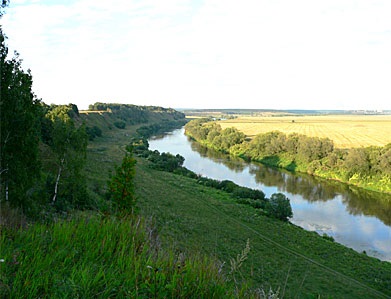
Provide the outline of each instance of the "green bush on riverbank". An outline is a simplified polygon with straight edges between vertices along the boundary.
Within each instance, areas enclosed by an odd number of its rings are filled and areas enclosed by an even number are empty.
[[[381,147],[354,148],[348,150],[336,149],[330,139],[325,138],[309,137],[295,133],[289,135],[276,131],[258,135],[248,142],[243,134],[236,129],[229,128],[222,130],[220,126],[208,119],[197,119],[186,124],[186,134],[205,146],[249,160],[260,162],[267,165],[283,168],[288,170],[307,173],[328,179],[338,180],[347,183],[371,190],[387,193],[391,193],[391,144]]]

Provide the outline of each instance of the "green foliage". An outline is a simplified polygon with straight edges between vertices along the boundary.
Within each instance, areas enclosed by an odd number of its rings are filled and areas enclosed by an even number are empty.
[[[119,128],[120,129],[125,129],[126,125],[127,124],[123,121],[117,121],[115,122],[114,123],[115,127]]]
[[[153,167],[157,169],[172,172],[177,169],[182,167],[183,163],[184,163],[184,159],[181,155],[177,154],[178,155],[173,155],[169,153],[159,153],[159,151],[150,151],[150,155],[146,158],[153,163]]]
[[[134,192],[134,185],[135,167],[136,161],[129,151],[123,158],[121,166],[117,167],[115,175],[111,179],[108,184],[109,190],[109,196],[120,210],[133,211],[136,203],[136,198]]]
[[[72,117],[76,117],[74,105],[67,105],[56,106],[52,105],[45,116],[51,123],[50,141],[49,145],[53,155],[49,158],[51,165],[47,170],[48,186],[54,189],[50,190],[52,196],[52,203],[60,210],[66,210],[73,207],[84,207],[88,206],[88,199],[86,187],[86,183],[83,171],[86,159],[86,151],[88,139],[85,127],[84,125],[77,127]]]
[[[30,71],[24,71],[21,65],[21,61],[17,52],[12,59],[7,60],[8,49],[5,43],[5,38],[0,28],[0,72],[1,70],[0,118],[0,201],[9,200],[11,205],[20,207],[25,210],[29,209],[33,203],[34,187],[39,178],[40,172],[40,163],[38,146],[40,137],[40,119],[41,115],[40,102],[35,96],[32,91],[32,77]]]
[[[213,123],[209,123],[210,119],[196,119],[186,124],[186,134],[191,137],[200,142],[210,147],[223,152],[229,152],[232,147],[239,144],[243,143],[245,139],[245,135],[237,130],[236,128],[229,128],[222,130],[220,125]]]
[[[236,198],[242,198],[263,201],[265,204],[265,194],[260,190],[253,189],[241,186],[238,185],[231,181],[227,180],[220,181],[204,177],[197,177],[197,181],[199,184],[221,190],[231,194]]]
[[[273,193],[266,206],[266,210],[271,216],[283,221],[288,221],[293,215],[292,209],[290,203],[290,201],[284,194],[280,193]]]
[[[138,156],[148,156],[149,152],[148,153],[149,145],[148,140],[145,138],[134,138],[130,140],[132,141],[131,142],[129,146],[131,147],[133,153]]]
[[[86,132],[88,136],[90,141],[94,140],[97,137],[101,137],[102,135],[102,130],[97,126],[95,125],[92,127],[87,126],[86,128]]]
[[[186,118],[184,114],[173,109],[154,106],[139,106],[128,104],[102,103],[98,102],[89,106],[89,110],[94,111],[106,111],[112,113],[117,118],[131,125],[132,125],[150,122],[151,114],[160,115],[163,117],[158,120],[163,121],[168,115],[174,120],[178,120]]]

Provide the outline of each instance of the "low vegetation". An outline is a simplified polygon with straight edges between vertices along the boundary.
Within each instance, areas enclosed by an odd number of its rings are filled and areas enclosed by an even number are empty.
[[[69,220],[64,220],[48,224],[36,224],[27,230],[18,232],[2,231],[1,237],[0,296],[4,298],[168,298],[226,298],[233,297],[233,288],[229,287],[219,271],[217,262],[195,255],[189,256],[169,250],[162,250],[152,228],[139,217],[129,216],[122,218],[80,214]]]

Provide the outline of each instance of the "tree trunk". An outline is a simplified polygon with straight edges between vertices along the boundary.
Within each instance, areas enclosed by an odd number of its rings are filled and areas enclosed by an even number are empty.
[[[54,194],[52,201],[52,204],[54,204],[56,200],[58,191],[58,187],[60,179],[60,178],[62,171],[64,160],[64,158],[62,158],[61,161],[59,168],[57,177],[55,185]]]

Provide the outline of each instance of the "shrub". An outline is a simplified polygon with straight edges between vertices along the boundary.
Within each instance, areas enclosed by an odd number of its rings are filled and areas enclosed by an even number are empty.
[[[123,121],[116,121],[115,123],[114,121],[114,125],[118,128],[121,129],[125,129],[126,125],[127,124]]]
[[[290,201],[284,194],[280,193],[273,193],[266,206],[266,210],[271,216],[283,221],[288,221],[293,215],[292,209],[290,203]]]

